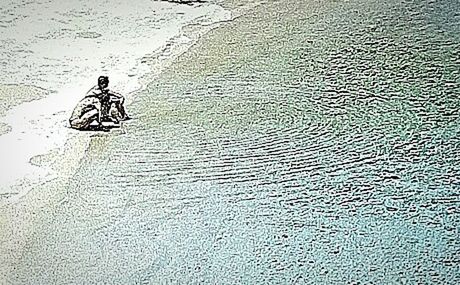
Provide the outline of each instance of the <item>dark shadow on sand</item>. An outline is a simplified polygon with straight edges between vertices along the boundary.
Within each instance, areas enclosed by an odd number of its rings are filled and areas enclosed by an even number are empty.
[[[86,132],[111,132],[109,131],[113,129],[117,129],[121,128],[121,124],[119,125],[115,125],[99,126],[93,125],[95,126],[89,126],[88,128],[84,129],[76,129],[68,126],[68,128],[70,128],[77,131]]]
[[[165,0],[163,1],[168,2],[180,4],[184,4],[192,6],[197,3],[200,4],[208,2],[204,0]]]

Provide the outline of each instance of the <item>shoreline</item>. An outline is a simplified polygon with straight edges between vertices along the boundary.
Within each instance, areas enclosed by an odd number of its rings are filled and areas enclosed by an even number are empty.
[[[0,228],[4,229],[0,234],[0,238],[5,259],[0,258],[0,263],[5,264],[0,271],[0,276],[7,279],[19,264],[31,238],[43,222],[49,223],[40,218],[54,216],[60,207],[69,205],[75,197],[65,189],[74,180],[73,176],[81,166],[84,159],[93,159],[87,153],[92,142],[99,143],[102,138],[120,131],[116,130],[109,133],[84,133],[76,131],[74,135],[67,139],[63,147],[33,158],[35,164],[48,167],[60,174],[45,182],[31,185],[28,190],[11,197],[0,197]],[[147,84],[159,75],[150,73],[139,79],[139,84]],[[181,51],[174,60],[167,63],[173,63],[183,53],[192,47],[197,41],[201,40],[202,33],[190,43],[188,48]],[[126,98],[127,107],[136,100],[135,93],[143,90],[139,88],[131,96]],[[212,27],[208,27],[207,33],[216,28],[222,23],[230,20],[215,22]],[[147,60],[159,55],[153,52],[145,56]],[[154,59],[150,66],[155,66]]]
[[[9,112],[14,108],[22,104],[23,104],[44,98],[51,93],[50,91],[39,87],[35,86],[28,85],[22,86],[18,84],[0,84],[0,96],[2,103],[0,106],[0,118],[4,118],[8,112]],[[5,134],[11,131],[11,126],[5,123],[0,121],[0,136]]]
[[[82,96],[80,91],[85,90],[83,86],[93,86],[88,81],[86,85],[79,82],[70,87],[66,86],[64,90],[73,90],[73,95],[64,98],[63,91],[48,91],[48,96],[12,107],[0,115],[0,124],[6,133],[0,135],[0,145],[12,145],[13,140],[34,141],[34,144],[24,148],[28,152],[21,150],[22,160],[18,162],[17,153],[9,151],[9,160],[17,164],[16,168],[2,169],[3,173],[8,173],[9,180],[3,179],[0,189],[0,206],[3,204],[14,203],[36,186],[46,183],[61,175],[60,170],[53,166],[61,158],[70,141],[74,139],[88,147],[92,137],[99,133],[82,133],[68,128],[67,118],[75,105]],[[223,9],[215,3],[197,5],[197,7],[189,7],[184,9],[201,9],[201,16],[196,15],[184,25],[176,26],[177,32],[164,39],[159,47],[150,52],[144,54],[136,59],[136,65],[129,68],[124,80],[118,81],[116,75],[111,77],[112,89],[125,95],[128,112],[130,103],[135,99],[136,93],[141,92],[147,83],[152,81],[183,53],[195,44],[199,38],[222,23],[234,19],[233,11]],[[69,157],[65,159],[80,161],[84,156],[84,151],[77,157]],[[162,5],[171,5],[182,10],[184,6],[180,4],[167,3]],[[42,111],[34,116],[29,115],[37,109]],[[45,137],[39,132],[45,132]],[[50,129],[50,134],[45,131]],[[44,163],[43,157],[47,158]],[[44,113],[48,113],[47,117]]]

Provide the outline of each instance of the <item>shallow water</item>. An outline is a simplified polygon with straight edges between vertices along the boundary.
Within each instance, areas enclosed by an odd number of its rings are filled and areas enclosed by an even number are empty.
[[[34,236],[42,246],[24,256],[22,267],[32,267],[37,271],[21,280],[89,282],[152,284],[164,283],[259,284],[458,284],[460,280],[459,265],[459,162],[460,5],[454,1],[423,2],[407,1],[326,1],[318,3],[289,0],[266,5],[226,26],[213,32],[140,95],[129,108],[134,120],[127,122],[121,131],[94,136],[86,159],[68,187],[68,203],[57,207],[54,219]]]

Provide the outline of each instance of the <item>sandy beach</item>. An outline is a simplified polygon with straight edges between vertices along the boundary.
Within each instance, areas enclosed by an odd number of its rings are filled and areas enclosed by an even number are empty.
[[[31,163],[55,175],[21,193],[5,195],[0,210],[0,284],[459,284],[458,255],[460,164],[459,118],[460,70],[459,5],[453,1],[420,2],[408,1],[311,1],[288,0],[275,2],[221,1],[201,3],[206,17],[190,18],[176,38],[175,56],[169,56],[170,44],[143,54],[142,63],[145,72],[136,71],[134,93],[124,89],[121,74],[116,87],[129,94],[128,110],[134,118],[112,132],[69,135],[59,147],[35,156]],[[52,98],[50,87],[34,88],[38,81],[27,85],[34,94],[26,99]],[[0,111],[6,114],[25,99],[16,99]],[[15,122],[3,121],[6,134],[14,134]],[[15,89],[20,82],[7,82],[1,87]],[[201,9],[185,4],[186,9]]]
[[[0,194],[1,199],[17,198],[25,194],[35,184],[39,184],[54,178],[54,173],[48,169],[29,163],[36,156],[45,155],[49,152],[59,152],[71,136],[77,135],[69,129],[67,121],[74,106],[96,82],[98,75],[109,75],[113,89],[125,95],[129,102],[134,92],[143,88],[142,78],[147,76],[151,80],[171,61],[189,47],[204,33],[220,22],[229,20],[232,16],[230,12],[215,4],[201,5],[185,5],[155,1],[137,1],[135,6],[128,1],[119,0],[109,4],[99,1],[77,1],[64,4],[57,1],[46,1],[3,3],[1,12],[7,17],[3,19],[0,66],[4,86],[0,86],[2,107],[0,115],[0,158],[2,156]],[[47,93],[39,101],[38,91]],[[151,61],[148,66],[144,57]]]

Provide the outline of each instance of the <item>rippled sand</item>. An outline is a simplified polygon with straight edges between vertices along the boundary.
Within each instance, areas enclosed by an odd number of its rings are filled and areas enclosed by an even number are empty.
[[[460,281],[458,252],[460,161],[459,121],[460,47],[460,6],[454,0],[418,3],[414,1],[332,1],[317,2],[288,0],[265,5],[212,32],[149,86],[129,107],[134,119],[117,132],[94,136],[85,159],[73,177],[52,200],[56,202],[33,218],[35,226],[19,257],[12,258],[11,269],[6,275],[11,283],[89,283],[156,284],[160,283],[265,284],[456,284]]]

